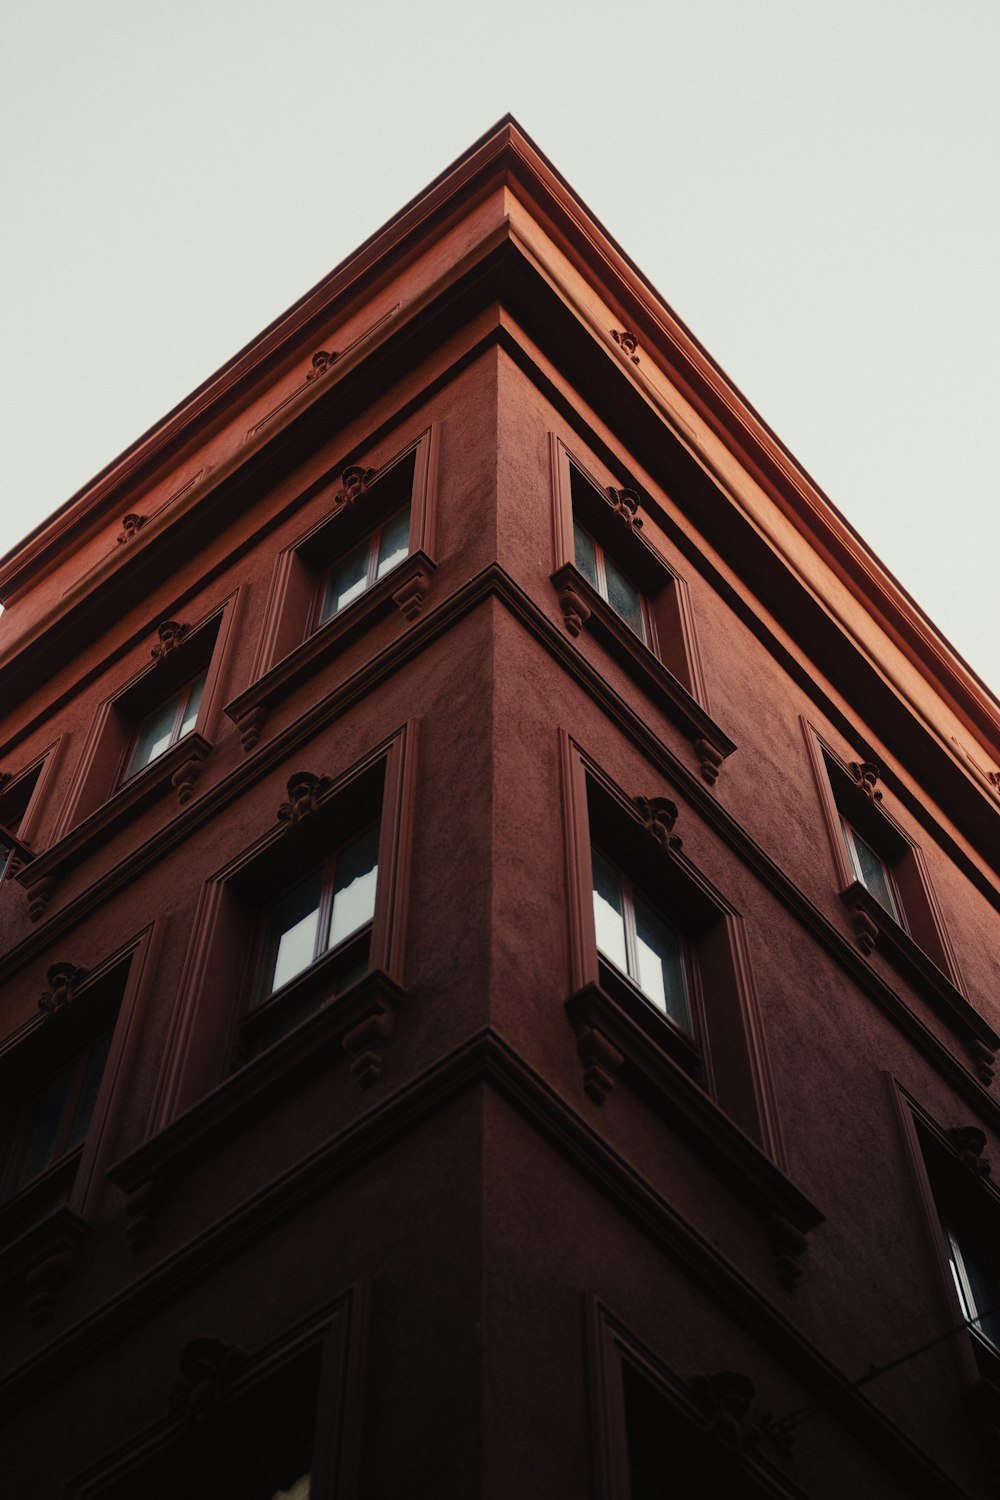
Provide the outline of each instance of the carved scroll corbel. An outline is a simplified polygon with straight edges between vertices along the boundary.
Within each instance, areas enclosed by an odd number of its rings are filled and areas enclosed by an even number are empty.
[[[615,1048],[603,1033],[593,1025],[585,1024],[578,1027],[576,1033],[577,1051],[584,1068],[584,1090],[597,1105],[602,1105],[614,1085],[615,1079],[624,1062],[623,1054]]]
[[[394,1031],[394,1019],[392,1011],[380,1008],[365,1018],[343,1036],[343,1045],[350,1058],[350,1072],[356,1079],[361,1088],[367,1088],[377,1081],[382,1072],[385,1048]]]
[[[679,850],[682,844],[682,838],[672,832],[679,813],[676,804],[668,798],[660,797],[649,799],[640,796],[634,799],[634,803],[642,819],[645,830],[666,852]]]
[[[145,1248],[151,1238],[152,1228],[160,1204],[161,1194],[159,1185],[152,1179],[141,1184],[127,1195],[125,1205],[126,1216],[124,1233],[131,1254],[138,1254]]]
[[[193,796],[195,786],[205,767],[206,757],[204,751],[196,751],[171,775],[171,782],[177,793],[179,806],[184,806]]]
[[[246,1359],[245,1352],[214,1337],[198,1337],[188,1342],[182,1350],[179,1361],[180,1379],[174,1384],[169,1397],[169,1408],[174,1415],[195,1424],[202,1422],[216,1410],[227,1385],[241,1369]]]
[[[162,662],[170,656],[188,632],[188,624],[168,620],[160,623],[157,628],[158,643],[151,649],[151,656],[156,663]]]
[[[977,1127],[968,1125],[950,1128],[945,1133],[948,1141],[963,1167],[977,1178],[988,1178],[991,1173],[991,1165],[984,1153],[987,1142],[985,1133]]]
[[[116,538],[117,545],[122,546],[127,544],[147,522],[147,516],[136,513],[128,513],[122,519],[123,530]]]
[[[47,876],[35,882],[28,887],[28,913],[31,921],[36,922],[44,915],[56,887],[56,879],[52,876]]]
[[[879,934],[878,926],[868,913],[859,906],[850,906],[849,911],[855,929],[856,939],[859,947],[863,954],[870,955],[874,950]]]
[[[613,339],[630,359],[632,363],[638,365],[640,361],[636,352],[638,345],[637,338],[634,332],[629,329],[611,329],[611,335]]]
[[[375,473],[374,469],[357,466],[349,466],[343,470],[341,477],[342,489],[334,496],[334,504],[341,508],[346,508],[361,499],[367,494]]]
[[[880,776],[880,769],[876,762],[871,761],[851,762],[849,768],[854,779],[855,786],[871,803],[879,803],[882,799],[882,792],[877,786]]]
[[[606,492],[611,508],[629,530],[639,530],[642,526],[642,520],[637,513],[640,501],[640,497],[637,491],[631,488],[617,488],[613,486],[607,486]]]
[[[751,1408],[756,1392],[754,1384],[747,1376],[735,1371],[724,1370],[712,1374],[693,1377],[686,1383],[705,1420],[706,1430],[716,1441],[736,1455],[752,1452],[760,1442],[760,1430],[758,1425],[749,1421]]]
[[[429,591],[430,580],[422,570],[417,572],[391,596],[407,620],[413,620],[419,615],[424,601]]]
[[[39,1010],[48,1016],[53,1016],[71,1004],[81,983],[85,980],[88,972],[87,968],[64,962],[51,965],[46,974],[48,987],[39,998],[38,1005]]]
[[[558,601],[562,611],[566,628],[573,637],[577,637],[591,614],[591,610],[578,592],[570,585],[566,585],[559,590]]]
[[[27,1306],[29,1321],[33,1327],[41,1327],[49,1320],[56,1298],[70,1271],[76,1253],[75,1246],[65,1244],[28,1270],[25,1276],[25,1287],[28,1294]]]
[[[337,351],[318,350],[312,355],[310,367],[306,374],[306,381],[310,382],[326,374],[336,361],[339,356]]]
[[[694,748],[698,757],[700,772],[704,780],[710,785],[714,785],[718,777],[720,768],[724,757],[720,751],[707,740],[703,738],[697,738],[694,742]]]
[[[779,1283],[789,1291],[794,1291],[805,1269],[801,1263],[807,1249],[807,1237],[781,1214],[772,1213],[767,1222],[767,1233],[770,1246],[775,1259],[775,1265]]]
[[[994,1051],[978,1038],[974,1037],[967,1042],[967,1050],[972,1061],[975,1073],[983,1085],[988,1088],[993,1084],[996,1056]]]
[[[288,800],[280,804],[277,811],[277,817],[279,821],[294,825],[317,810],[321,797],[331,784],[330,778],[324,775],[318,776],[312,773],[301,771],[293,774],[287,782]]]
[[[265,705],[261,704],[251,709],[238,721],[237,726],[244,751],[249,752],[255,748],[260,739],[262,730],[267,718],[267,711]]]

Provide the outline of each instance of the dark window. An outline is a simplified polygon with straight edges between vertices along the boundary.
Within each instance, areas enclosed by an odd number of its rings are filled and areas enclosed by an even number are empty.
[[[855,877],[879,903],[900,925],[904,925],[894,881],[887,863],[864,837],[841,815],[840,823],[851,869]]]
[[[26,851],[18,836],[42,770],[42,761],[6,785],[0,793],[0,881],[8,871],[11,875],[24,858]]]
[[[973,1165],[967,1165],[932,1132],[920,1125],[918,1135],[941,1233],[941,1240],[957,1311],[961,1319],[967,1320],[977,1360],[983,1374],[1000,1384],[1000,1202]]]

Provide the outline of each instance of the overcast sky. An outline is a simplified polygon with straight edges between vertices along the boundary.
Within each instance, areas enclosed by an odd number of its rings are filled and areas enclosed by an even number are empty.
[[[4,245],[0,483],[0,553],[6,551],[355,247],[510,109],[796,456],[975,670],[1000,689],[1000,633],[995,602],[1000,526],[994,446],[1000,384],[1000,216],[998,204],[1000,2],[993,0],[618,0],[617,5],[526,0],[495,4],[208,0],[37,0],[30,6],[7,3],[0,180]]]

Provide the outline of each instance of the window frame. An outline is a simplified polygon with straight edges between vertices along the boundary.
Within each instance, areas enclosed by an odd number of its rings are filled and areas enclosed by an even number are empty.
[[[595,944],[597,948],[599,969],[603,983],[627,981],[629,991],[635,991],[654,1012],[691,1044],[698,1045],[698,1015],[691,996],[698,991],[691,970],[691,962],[683,933],[658,908],[657,904],[624,868],[606,855],[602,849],[592,842],[591,849],[592,872],[595,855],[603,861],[618,879],[621,894],[626,966],[624,971],[602,947],[596,929],[597,876],[593,872],[592,879],[595,907]],[[637,898],[649,908],[655,919],[668,929],[676,944],[676,960],[680,975],[682,1003],[688,1021],[684,1025],[672,1015],[668,996],[662,1008],[641,982],[641,965],[638,942],[636,906]],[[604,966],[614,970],[614,981],[609,979]]]
[[[579,559],[578,534],[582,533],[593,548],[595,580],[589,580],[607,605],[633,632],[642,645],[646,646],[653,654],[659,656],[657,634],[653,615],[645,595],[641,588],[633,582],[626,569],[620,567],[615,558],[611,559],[612,565],[634,593],[636,601],[641,630],[636,630],[611,599],[607,576],[608,550],[574,514],[573,522],[574,540],[574,565],[584,578],[588,576]]]
[[[662,841],[651,832],[636,799],[631,797],[564,731],[560,730],[563,822],[568,894],[569,968],[568,1016],[585,1050],[587,1028],[599,1030],[611,1042],[624,1078],[641,1078],[663,1097],[683,1101],[711,1134],[723,1111],[764,1154],[780,1165],[783,1152],[757,994],[742,920],[734,908],[684,853],[678,838]],[[624,867],[640,889],[657,891],[654,907],[681,935],[693,1032],[688,1036],[652,1004],[629,978],[602,959],[596,940],[591,849],[594,844]],[[586,1090],[598,1103],[614,1083],[606,1068],[593,1069],[582,1049]],[[652,770],[639,759],[647,779]]]
[[[154,764],[180,741],[196,731],[208,677],[209,669],[207,665],[175,691],[164,698],[160,703],[149,710],[134,726],[131,739],[123,752],[122,768],[117,779],[117,787],[123,787]],[[168,708],[173,703],[175,707],[172,727],[167,744],[154,755],[150,756],[139,765],[133,766],[135,755],[139,747],[144,728],[159,714]],[[184,726],[190,715],[190,701],[193,689],[200,684],[199,695],[193,724],[185,731]]]
[[[397,507],[368,532],[359,537],[355,545],[349,547],[329,564],[322,574],[316,596],[314,613],[309,633],[320,629],[359,601],[384,578],[388,577],[407,560],[413,551],[412,501],[408,500],[401,506]],[[325,607],[332,577],[336,570],[367,545],[367,566],[364,587],[344,604],[326,613]],[[380,571],[379,554],[382,537],[390,524],[406,513],[408,538],[406,552],[384,571]]]
[[[411,719],[358,760],[322,780],[317,808],[298,822],[276,820],[261,837],[238,852],[206,880],[200,892],[161,1075],[152,1102],[150,1129],[154,1136],[187,1110],[192,1138],[162,1149],[185,1151],[260,1088],[274,1089],[278,1078],[291,1077],[294,1069],[323,1062],[323,1047],[335,1045],[353,1057],[345,1036],[367,1016],[383,1016],[402,999],[418,724]],[[337,962],[339,950],[323,955],[272,997],[279,1003],[260,1006],[260,1012],[302,1009],[276,1037],[255,1050],[256,1023],[251,1017],[249,1044],[243,1041],[254,977],[249,968],[248,949],[258,943],[266,894],[287,872],[320,862],[338,828],[363,827],[373,822],[375,788],[380,799],[377,890],[366,975],[315,1005],[310,1002]],[[351,1066],[362,1087],[375,1078],[355,1059]]]

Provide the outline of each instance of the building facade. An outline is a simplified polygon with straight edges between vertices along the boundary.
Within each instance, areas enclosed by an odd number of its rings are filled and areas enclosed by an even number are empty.
[[[593,1497],[597,1500],[994,1494],[1000,1409],[1000,1193],[991,1176],[1000,1127],[993,1054],[1000,1043],[1000,710],[514,121],[507,119],[207,383],[0,562],[0,1317],[0,1465],[6,1495],[71,1500]]]

